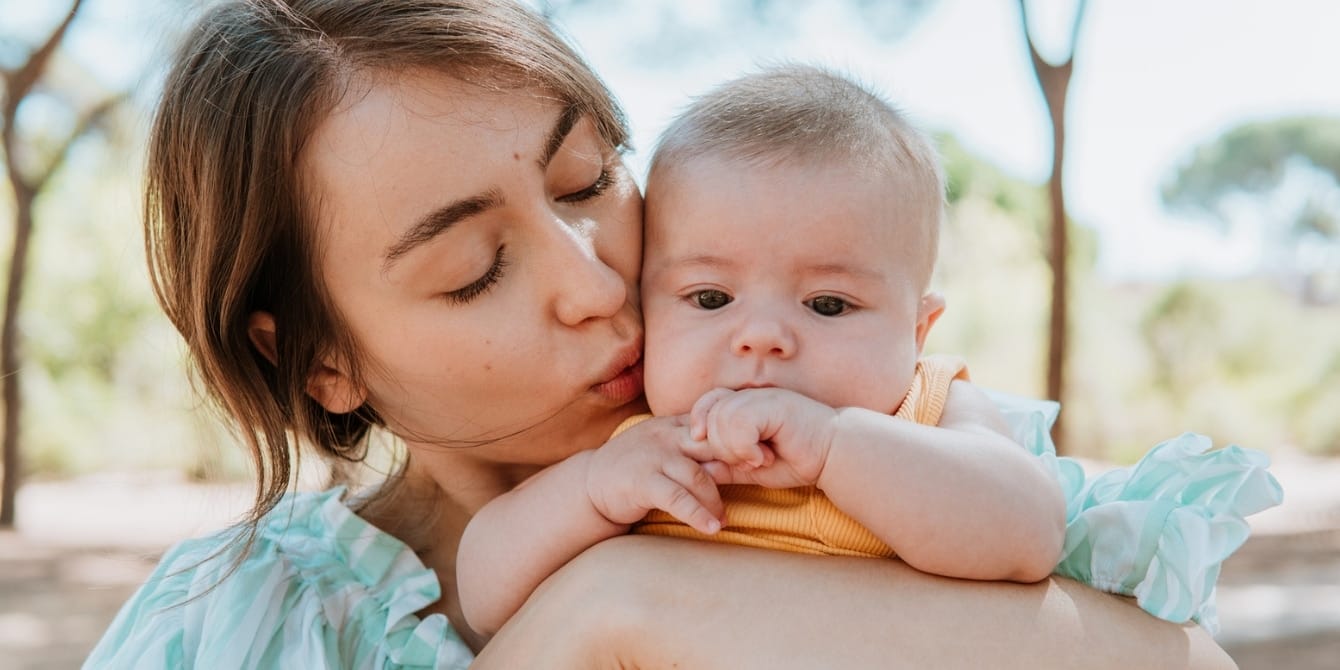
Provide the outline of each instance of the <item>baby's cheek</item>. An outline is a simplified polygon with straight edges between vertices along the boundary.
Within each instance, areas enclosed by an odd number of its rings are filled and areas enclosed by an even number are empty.
[[[687,414],[702,395],[716,386],[717,373],[722,364],[720,335],[713,329],[704,326],[701,322],[683,318],[675,311],[671,300],[653,298],[645,307],[646,341],[644,353],[644,386],[648,402],[653,414],[660,416]]]
[[[646,396],[652,413],[658,416],[664,416],[688,413],[700,393],[695,394],[691,380],[693,376],[690,369],[695,363],[692,359],[676,356],[674,351],[667,351],[649,345],[644,365],[644,383]]]
[[[867,360],[867,364],[847,368],[836,380],[840,386],[834,393],[842,398],[840,402],[830,404],[837,406],[859,407],[885,413],[891,413],[897,409],[908,389],[915,370],[915,359],[910,359],[908,363],[876,357]]]

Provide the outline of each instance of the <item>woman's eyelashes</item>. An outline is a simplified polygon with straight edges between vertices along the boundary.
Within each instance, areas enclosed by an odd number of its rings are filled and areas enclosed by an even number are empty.
[[[485,293],[490,288],[501,278],[508,264],[508,260],[505,254],[505,246],[500,246],[497,250],[490,266],[478,279],[463,287],[446,293],[445,297],[453,304],[466,304]]]
[[[449,302],[460,305],[469,303],[489,290],[503,275],[509,264],[505,245],[498,248],[490,266],[481,276],[467,285],[444,294]],[[579,203],[599,197],[615,182],[615,177],[608,166],[604,166],[595,180],[588,186],[578,191],[557,197],[558,201],[568,203]]]
[[[467,285],[444,294],[448,301],[454,304],[467,304],[482,295],[500,279],[508,265],[508,259],[505,253],[505,246],[499,246],[490,267],[480,277]],[[608,166],[602,168],[596,179],[588,186],[578,191],[557,197],[558,201],[568,203],[579,203],[599,197],[614,183],[615,178]]]
[[[595,181],[585,188],[578,191],[557,197],[558,202],[573,203],[578,203],[593,199],[603,194],[614,182],[614,176],[608,166],[603,166]]]

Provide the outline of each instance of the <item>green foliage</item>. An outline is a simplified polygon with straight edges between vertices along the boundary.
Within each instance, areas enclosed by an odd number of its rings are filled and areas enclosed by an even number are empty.
[[[1018,217],[1024,216],[1040,220],[1045,218],[1047,205],[1046,194],[1039,185],[1026,182],[1005,173],[995,166],[984,162],[966,150],[954,135],[940,134],[935,138],[947,180],[947,202],[952,207],[969,197],[987,201],[1003,214]]]
[[[1248,123],[1235,127],[1216,139],[1197,147],[1163,187],[1163,199],[1168,206],[1205,209],[1217,215],[1225,197],[1237,192],[1261,195],[1278,188],[1287,176],[1291,166],[1301,163],[1340,180],[1340,117],[1292,117],[1274,120]]]
[[[1156,388],[1169,392],[1176,399],[1194,390],[1194,385],[1215,363],[1214,353],[1202,344],[1214,338],[1221,327],[1221,317],[1219,306],[1207,292],[1190,283],[1180,282],[1169,287],[1148,309],[1139,321],[1139,331],[1153,364],[1153,381]]]
[[[1270,215],[1256,217],[1256,224],[1270,227],[1286,239],[1315,238],[1340,240],[1340,117],[1293,117],[1243,124],[1196,148],[1162,186],[1163,202],[1170,207],[1208,215],[1210,221],[1221,227],[1233,226],[1241,217],[1234,208],[1245,197],[1271,210]]]
[[[127,156],[141,152],[133,132],[115,133],[82,142],[36,204],[36,226],[23,312],[19,315],[25,364],[22,386],[26,397],[23,439],[26,474],[57,477],[111,469],[169,469],[231,479],[245,472],[244,460],[223,425],[215,422],[191,388],[181,366],[179,339],[154,302],[147,280],[138,212],[139,176],[124,169]],[[0,199],[0,215],[8,212],[13,205]]]
[[[1040,187],[1009,176],[973,156],[951,137],[940,137],[939,146],[948,182],[948,208],[933,286],[947,296],[947,312],[931,333],[928,349],[967,355],[975,376],[987,385],[1025,395],[1039,395],[1045,340],[1037,338],[1046,324],[1046,301],[1049,276],[1041,254],[1040,223],[1045,217],[1045,199]]]
[[[1340,453],[1340,361],[1340,321],[1333,310],[1303,306],[1266,278],[1121,285],[1103,282],[1091,272],[1097,241],[1091,230],[1076,225],[1072,313],[1071,396],[1064,408],[1064,445],[1071,454],[1131,462],[1157,443],[1186,431],[1206,433],[1219,445],[1233,443],[1268,450],[1287,443],[1317,453]],[[1042,186],[1018,180],[973,157],[949,137],[940,142],[951,189],[949,217],[944,232],[935,286],[946,294],[949,309],[930,335],[928,350],[966,355],[975,381],[984,386],[1035,397],[1042,392],[1048,281],[1040,234],[1047,210]]]

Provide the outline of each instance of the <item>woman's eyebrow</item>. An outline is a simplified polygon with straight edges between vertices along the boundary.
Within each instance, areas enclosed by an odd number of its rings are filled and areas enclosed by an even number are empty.
[[[541,169],[546,169],[549,163],[556,154],[576,124],[583,116],[582,112],[576,105],[569,105],[561,113],[550,132],[542,153],[538,162]]]
[[[501,193],[494,188],[485,193],[461,199],[427,213],[386,249],[382,265],[383,273],[388,272],[398,260],[416,248],[438,236],[460,221],[480,214],[492,208],[500,207],[504,201]]]
[[[490,209],[502,206],[504,199],[498,189],[491,189],[484,193],[462,199],[436,209],[422,217],[393,243],[383,255],[382,272],[388,272],[399,259],[441,234],[460,221],[480,214]],[[583,115],[578,106],[568,106],[560,114],[548,135],[538,162],[542,170],[545,169]]]

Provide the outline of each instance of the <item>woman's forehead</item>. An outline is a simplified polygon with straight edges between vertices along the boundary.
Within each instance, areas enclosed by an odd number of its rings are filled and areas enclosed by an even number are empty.
[[[558,105],[550,98],[526,91],[489,89],[442,74],[413,74],[378,79],[345,104],[339,105],[316,126],[299,159],[310,192],[324,208],[357,206],[361,203],[347,201],[361,193],[378,198],[380,210],[419,189],[468,188],[485,176],[482,165],[541,150],[544,133],[558,116]]]
[[[302,157],[304,176],[326,262],[351,271],[385,269],[386,254],[440,212],[451,211],[463,203],[492,203],[495,207],[522,192],[543,187],[547,160],[570,130],[591,142],[600,142],[591,122],[564,114],[556,99],[530,91],[485,87],[434,73],[391,78],[368,87],[353,103],[337,108],[317,127]]]
[[[560,107],[555,97],[538,90],[481,85],[436,71],[419,69],[404,73],[368,77],[357,86],[351,86],[341,102],[315,128],[310,146],[315,145],[317,152],[336,153],[322,157],[345,161],[365,161],[382,152],[405,148],[395,143],[408,139],[422,150],[433,148],[427,142],[442,138],[465,139],[475,131],[517,131],[543,117],[555,115]]]

